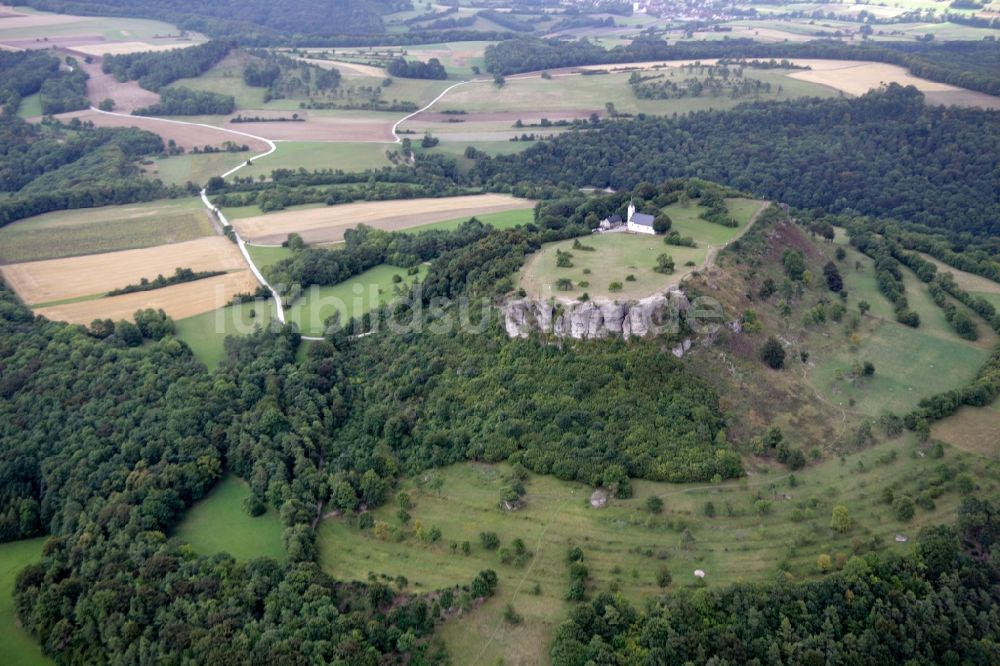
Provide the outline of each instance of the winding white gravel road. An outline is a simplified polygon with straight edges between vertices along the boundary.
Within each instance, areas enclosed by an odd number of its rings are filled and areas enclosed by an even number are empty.
[[[275,302],[277,317],[282,324],[287,323],[280,294],[275,289],[266,279],[253,261],[248,251],[246,242],[228,221],[220,209],[212,204],[207,195],[206,188],[201,188],[200,197],[206,209],[220,221],[224,228],[228,227],[232,232],[240,251],[254,276],[260,284],[270,291]],[[237,130],[206,124],[149,116],[142,116],[151,120],[173,124],[194,126],[211,129],[264,142],[270,147],[267,151],[249,158],[238,165],[221,174],[220,177],[226,178],[255,161],[272,154],[277,150],[277,142],[264,137]],[[394,139],[393,143],[398,145],[402,141],[397,131],[399,125],[430,108],[452,90],[475,80],[466,80],[451,85],[423,107],[403,117],[394,124],[391,129]],[[91,106],[92,111],[106,115],[133,119],[134,115],[102,110]],[[308,340],[322,340],[322,337],[302,335],[302,338]]]

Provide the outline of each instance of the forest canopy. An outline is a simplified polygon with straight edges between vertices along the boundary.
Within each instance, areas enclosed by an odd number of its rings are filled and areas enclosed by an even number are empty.
[[[985,238],[1000,235],[1000,221],[995,214],[1000,201],[993,156],[1000,153],[1000,112],[924,105],[921,92],[893,84],[886,89],[851,99],[805,99],[779,103],[751,103],[726,112],[704,111],[675,118],[641,116],[635,120],[610,123],[595,131],[571,131],[514,155],[494,157],[479,155],[473,175],[493,189],[529,192],[542,186],[631,188],[641,181],[659,182],[669,178],[698,176],[803,208],[822,208],[830,212],[852,212],[893,218],[937,229],[968,233]]]
[[[10,195],[0,199],[0,226],[24,218],[50,211],[143,201],[179,195],[184,190],[165,186],[161,181],[143,178],[135,162],[141,157],[161,153],[164,149],[163,141],[158,135],[136,128],[96,128],[74,118],[67,126],[57,122],[30,124],[5,111],[0,117],[0,191]]]

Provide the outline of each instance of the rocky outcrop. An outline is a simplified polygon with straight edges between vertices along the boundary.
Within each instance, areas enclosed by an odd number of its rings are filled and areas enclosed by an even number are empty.
[[[679,312],[687,309],[689,305],[686,296],[680,291],[671,291],[664,294],[657,294],[640,300],[604,300],[582,301],[532,299],[528,298],[509,301],[502,307],[507,334],[511,337],[528,337],[534,332],[541,332],[561,338],[588,339],[602,339],[614,336],[631,337],[643,337],[671,330],[677,324]]]

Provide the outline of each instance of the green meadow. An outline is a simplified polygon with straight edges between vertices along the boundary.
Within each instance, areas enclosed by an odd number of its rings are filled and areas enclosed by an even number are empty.
[[[248,152],[230,153],[217,153],[201,154],[189,153],[182,155],[153,159],[152,164],[143,167],[147,177],[158,178],[167,184],[182,186],[189,182],[199,185],[205,185],[209,179],[252,159],[255,153]],[[240,174],[244,173],[241,169]]]
[[[269,176],[273,170],[281,168],[295,169],[303,168],[307,170],[326,169],[342,170],[348,172],[386,166],[390,164],[385,155],[386,150],[396,148],[390,144],[377,142],[324,142],[282,141],[275,152],[256,161],[251,160],[252,164],[237,173],[242,177]]]
[[[175,321],[175,335],[190,347],[195,357],[211,369],[215,368],[225,356],[224,339],[229,336],[247,335],[257,327],[267,326],[274,316],[274,307],[272,300],[226,306],[216,310]]]
[[[324,322],[336,312],[340,312],[341,322],[345,324],[353,317],[360,317],[375,308],[395,300],[402,293],[408,292],[409,286],[417,279],[422,280],[426,276],[427,266],[423,264],[416,275],[408,275],[405,268],[384,264],[370,269],[339,284],[331,286],[313,286],[305,289],[302,297],[285,310],[286,321],[297,324],[303,335],[322,336],[325,329]],[[398,283],[392,280],[397,276],[401,279]]]
[[[269,557],[280,561],[284,560],[284,551],[281,525],[277,510],[271,507],[262,515],[252,518],[243,508],[243,500],[251,494],[248,485],[242,480],[232,475],[226,475],[208,495],[189,509],[172,536],[191,545],[196,553],[208,556],[223,552],[228,553],[238,560],[244,561],[259,557]]]
[[[838,94],[830,88],[791,78],[786,70],[757,70],[746,68],[746,76],[772,85],[772,93],[763,93],[758,97],[750,96],[733,99],[727,94],[717,97],[707,95],[665,100],[637,99],[629,83],[630,72],[616,72],[600,75],[568,75],[545,79],[538,76],[509,77],[503,87],[499,88],[491,82],[475,83],[460,87],[448,93],[439,103],[442,108],[462,109],[471,112],[522,112],[529,118],[545,112],[570,111],[578,112],[578,117],[586,117],[592,111],[604,111],[606,103],[613,102],[617,110],[622,112],[659,114],[678,113],[707,109],[726,109],[747,101],[764,100],[782,100],[805,96],[829,97]],[[682,81],[699,75],[696,68],[693,73],[684,68],[668,67],[659,70],[651,70],[652,74],[665,74],[668,80]]]
[[[0,544],[0,662],[20,666],[30,666],[50,664],[50,660],[44,656],[39,646],[28,633],[23,630],[15,617],[14,601],[13,596],[16,576],[26,566],[41,560],[43,546],[47,537],[37,538]]]
[[[0,228],[0,263],[32,261],[147,247],[189,240],[211,235],[214,230],[199,198],[189,198],[53,212],[17,221]]]
[[[505,211],[475,215],[476,219],[497,229],[507,229],[533,222],[534,216],[532,209],[516,209],[518,210]],[[465,217],[433,223],[407,229],[406,233],[417,233],[432,230],[445,230],[450,231],[456,229],[471,218]]]
[[[246,246],[253,262],[262,273],[272,265],[282,260],[293,256],[293,251],[286,247],[277,247],[253,245],[247,244]]]
[[[35,93],[22,99],[17,115],[21,118],[28,118],[37,117],[42,115],[42,108],[39,93]]]
[[[197,77],[180,79],[172,83],[169,87],[179,87],[233,96],[236,101],[237,110],[263,108],[266,88],[247,86],[243,80],[243,71],[247,63],[254,58],[242,53],[235,53],[228,56],[204,73]]]

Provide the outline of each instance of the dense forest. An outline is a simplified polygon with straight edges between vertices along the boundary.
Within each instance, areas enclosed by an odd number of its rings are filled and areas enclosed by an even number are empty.
[[[1000,41],[990,40],[937,43],[867,42],[860,44],[848,44],[838,41],[818,40],[800,43],[765,44],[749,39],[729,39],[718,41],[688,41],[671,44],[654,37],[641,37],[626,45],[607,50],[598,44],[587,41],[545,40],[534,37],[523,37],[488,46],[485,53],[487,71],[499,75],[592,64],[605,64],[665,60],[684,60],[718,58],[807,58],[880,61],[906,67],[914,75],[995,95],[1000,94]]]
[[[739,585],[722,590],[685,590],[638,610],[619,595],[601,594],[571,610],[570,619],[559,627],[551,655],[554,665],[711,663],[720,664],[897,664],[996,663],[1000,650],[1000,507],[968,497],[960,507],[958,525],[925,528],[919,536],[914,554],[907,557],[871,554],[849,560],[843,570],[816,582],[800,584]]]
[[[16,220],[50,211],[143,201],[180,195],[183,189],[165,187],[162,182],[143,178],[135,164],[140,157],[161,153],[164,149],[163,141],[158,135],[135,128],[95,128],[76,119],[65,125],[57,122],[30,124],[16,117],[11,110],[0,113],[0,191],[9,194],[0,200],[0,226]]]
[[[15,111],[24,97],[38,92],[43,114],[54,114],[86,108],[89,104],[86,97],[86,83],[88,76],[72,58],[67,58],[66,69],[62,70],[60,60],[42,51],[28,50],[20,52],[0,52],[0,105]]]
[[[86,83],[89,75],[70,58],[73,69],[69,71],[60,71],[44,80],[39,90],[39,95],[43,114],[56,114],[88,108],[89,104],[86,94]]]
[[[12,103],[16,106],[20,99],[39,91],[44,81],[59,70],[59,60],[42,51],[38,50],[26,50],[24,51],[0,51],[0,104],[7,105]]]
[[[389,63],[387,70],[390,75],[407,78],[426,79],[436,79],[443,80],[447,78],[447,72],[443,66],[437,58],[431,58],[427,63],[419,60],[409,61],[401,57]]]
[[[353,363],[369,379],[357,385],[353,408],[336,439],[363,461],[382,445],[391,447],[406,473],[469,459],[492,462],[513,460],[536,472],[598,485],[612,485],[627,476],[672,481],[705,481],[743,476],[740,458],[727,443],[716,395],[669,354],[651,343],[634,344],[597,342],[559,349],[529,341],[511,341],[495,322],[486,331],[472,334],[427,332],[368,336],[352,347]]]
[[[822,208],[829,212],[853,211],[986,238],[1000,234],[996,211],[1000,201],[994,156],[1000,152],[1000,112],[924,106],[921,92],[893,84],[883,91],[874,91],[858,98],[830,100],[806,99],[780,103],[751,103],[726,112],[705,111],[674,118],[640,117],[634,121],[612,122],[597,131],[570,131],[518,154],[491,158],[480,154],[471,178],[491,188],[526,194],[542,186],[631,188],[641,181],[658,182],[671,177],[698,176],[806,209]]]
[[[196,77],[204,73],[221,60],[231,51],[234,45],[231,40],[212,40],[201,45],[164,51],[140,52],[117,55],[108,55],[103,58],[101,64],[103,72],[111,74],[119,81],[137,80],[140,86],[152,91],[159,91],[165,86],[179,79]]]

